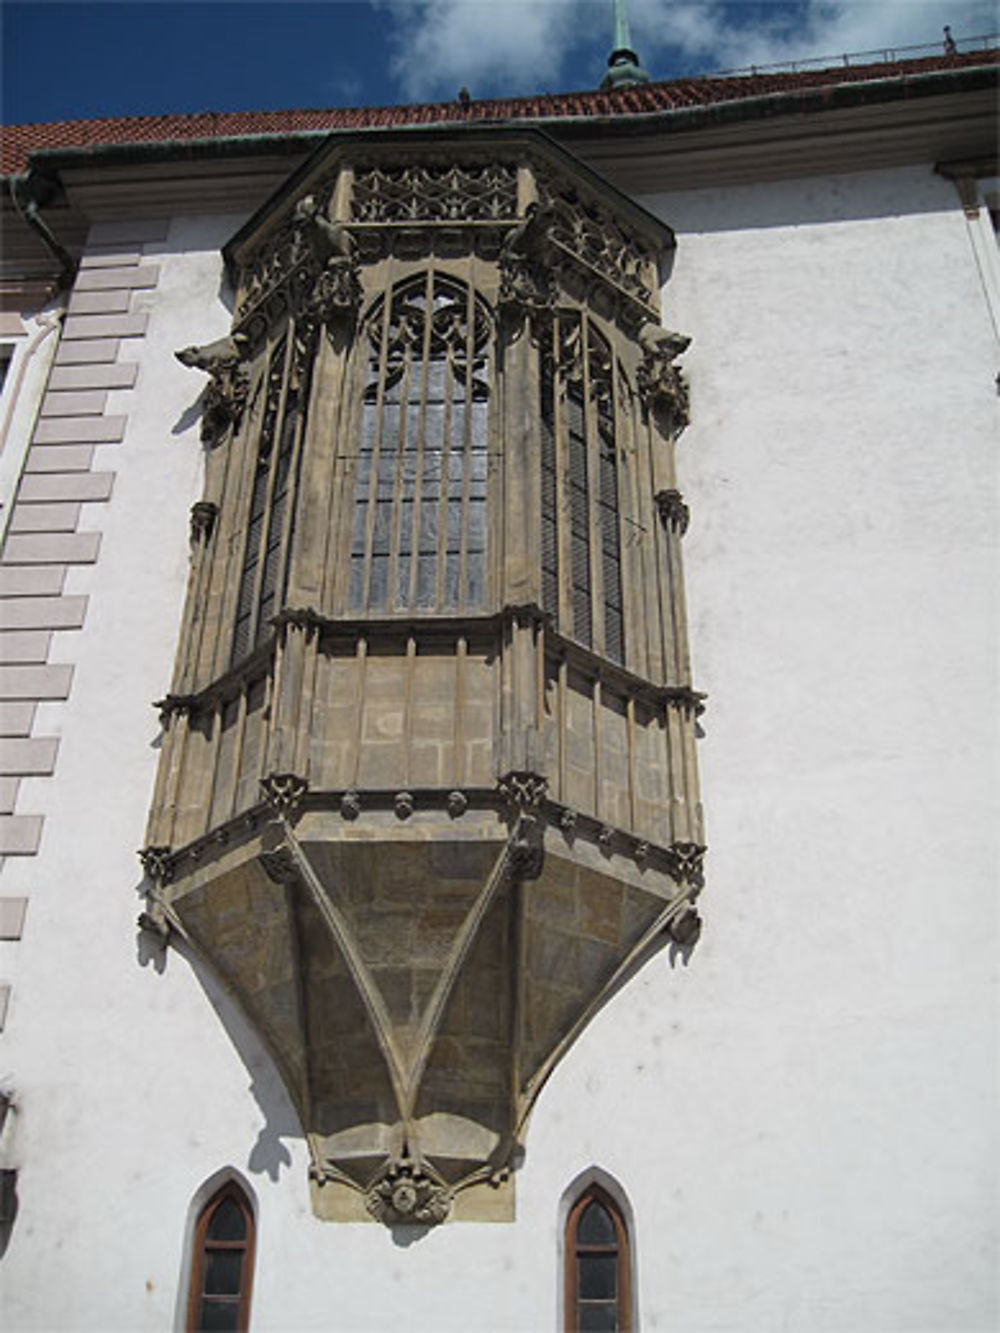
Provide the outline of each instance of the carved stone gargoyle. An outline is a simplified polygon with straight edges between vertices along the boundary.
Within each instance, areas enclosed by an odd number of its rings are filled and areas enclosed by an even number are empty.
[[[547,310],[555,303],[555,287],[552,270],[556,252],[552,240],[552,232],[556,218],[555,209],[549,204],[532,202],[527,207],[524,220],[511,230],[504,241],[500,258],[500,305],[526,311]]]
[[[687,384],[680,367],[675,364],[676,358],[684,353],[690,345],[691,337],[665,329],[658,324],[647,323],[639,330],[638,339],[644,355],[637,372],[637,386],[649,410],[663,413],[669,424],[670,433],[674,436],[679,435],[689,421],[689,393]]]
[[[307,287],[297,294],[299,312],[324,324],[337,317],[354,313],[360,304],[361,292],[357,271],[354,240],[345,224],[331,222],[325,215],[314,197],[310,195],[299,201],[293,215],[293,228],[298,248],[305,251],[312,261],[309,267],[313,270]]]
[[[202,346],[190,346],[175,352],[176,359],[184,366],[201,370],[210,375],[210,382],[204,394],[201,433],[202,442],[211,447],[219,443],[230,429],[237,427],[246,405],[249,388],[249,373],[243,361],[248,349],[249,340],[244,334],[236,332]]]

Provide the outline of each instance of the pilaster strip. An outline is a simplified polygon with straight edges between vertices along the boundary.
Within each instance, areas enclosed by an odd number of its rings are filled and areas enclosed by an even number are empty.
[[[0,809],[0,855],[34,855],[42,836],[43,816],[17,809],[18,779],[27,776],[50,776],[56,771],[58,739],[34,733],[36,703],[69,698],[73,671],[63,644],[58,666],[48,660],[53,635],[84,626],[88,597],[63,595],[64,581],[69,565],[93,565],[99,557],[101,533],[78,528],[84,505],[106,504],[112,497],[115,472],[93,468],[95,446],[117,445],[127,438],[128,414],[122,411],[122,392],[134,389],[138,376],[137,343],[145,334],[149,315],[138,307],[159,281],[160,265],[143,261],[146,245],[165,239],[167,223],[158,221],[95,225],[70,300],[60,342],[37,417],[0,558],[0,778],[6,798]],[[0,898],[0,928],[10,913]]]

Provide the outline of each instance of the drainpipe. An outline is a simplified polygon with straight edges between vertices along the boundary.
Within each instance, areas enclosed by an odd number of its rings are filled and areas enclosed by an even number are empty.
[[[61,266],[56,285],[56,291],[66,290],[71,286],[76,274],[78,263],[54,235],[50,228],[40,215],[40,208],[51,202],[58,188],[58,181],[31,169],[27,174],[10,177],[10,195],[16,209],[24,221],[39,237],[45,247]]]

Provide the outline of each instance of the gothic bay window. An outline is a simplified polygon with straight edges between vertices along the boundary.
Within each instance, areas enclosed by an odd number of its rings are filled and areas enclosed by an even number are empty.
[[[368,371],[361,404],[353,506],[348,605],[353,611],[386,612],[411,609],[453,611],[482,608],[486,594],[486,493],[491,319],[482,301],[461,282],[430,272],[398,285],[386,300],[377,302],[367,322]]]
[[[623,371],[614,361],[610,344],[590,321],[570,313],[553,322],[553,341],[542,350],[540,377],[540,420],[542,491],[542,603],[563,631],[587,647],[594,647],[619,664],[625,659],[619,489],[620,403],[626,394]]]

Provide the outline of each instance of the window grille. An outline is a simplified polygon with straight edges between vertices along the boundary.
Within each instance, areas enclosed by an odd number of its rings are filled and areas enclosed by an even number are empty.
[[[354,494],[348,602],[352,610],[374,612],[409,610],[452,611],[482,608],[486,597],[486,503],[490,320],[483,302],[464,284],[431,272],[398,285],[386,302],[380,302],[368,320],[369,367],[362,400]]]

